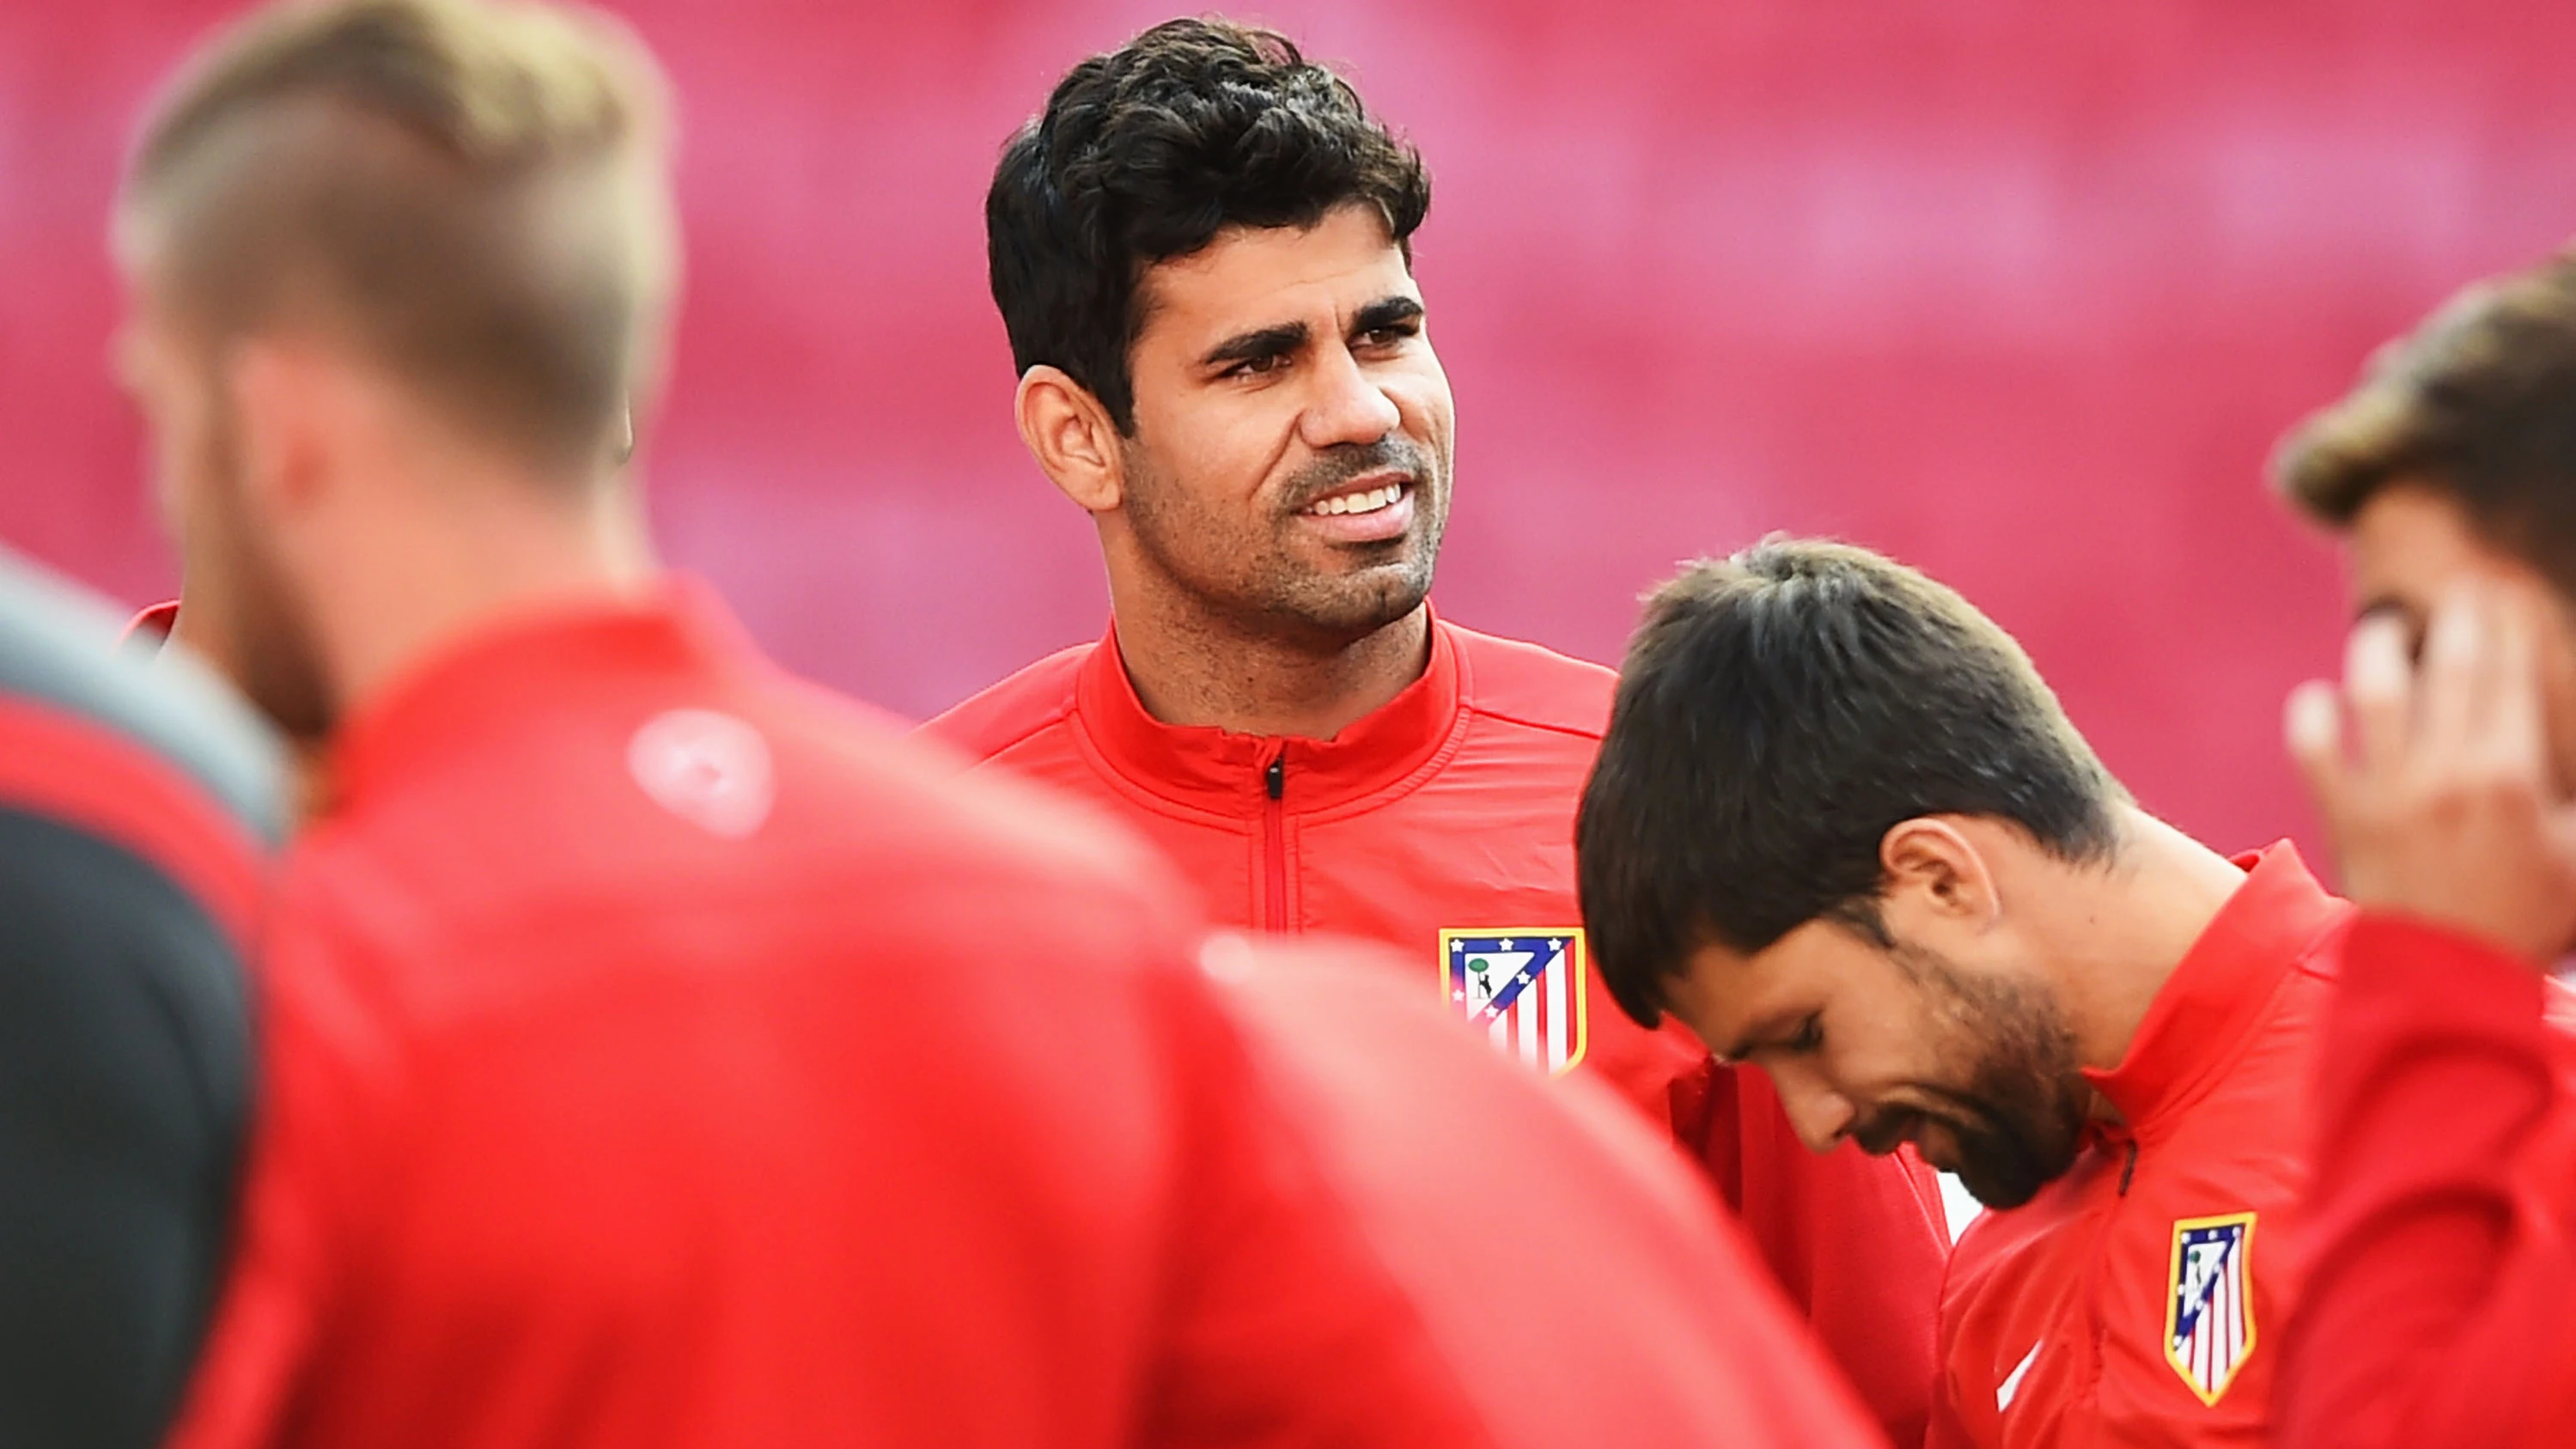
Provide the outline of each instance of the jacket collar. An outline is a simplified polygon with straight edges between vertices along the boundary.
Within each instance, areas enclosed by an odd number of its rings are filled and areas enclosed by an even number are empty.
[[[1469,695],[1468,664],[1451,630],[1434,614],[1430,619],[1430,659],[1423,675],[1383,706],[1327,740],[1241,734],[1210,726],[1173,726],[1157,720],[1144,709],[1122,662],[1115,625],[1084,662],[1076,686],[1076,712],[1084,733],[1108,768],[1131,784],[1170,802],[1230,816],[1258,815],[1267,801],[1265,774],[1273,759],[1283,759],[1281,804],[1295,813],[1327,809],[1392,788],[1453,752],[1466,716],[1461,704]]]
[[[2110,1071],[2087,1070],[2084,1075],[2123,1116],[2128,1136],[2140,1134],[2160,1115],[2196,1099],[2201,1088],[2229,1066],[2285,977],[2352,908],[2324,891],[2304,865],[2293,844],[2283,841],[2265,850],[2234,858],[2248,877],[2218,912],[2157,994],[2120,1064]]]
[[[568,688],[605,674],[636,675],[700,674],[726,660],[758,657],[713,591],[687,578],[667,577],[640,596],[546,602],[471,628],[401,671],[341,724],[326,762],[333,805],[359,800],[380,782],[469,739],[497,719],[524,726],[559,710]]]

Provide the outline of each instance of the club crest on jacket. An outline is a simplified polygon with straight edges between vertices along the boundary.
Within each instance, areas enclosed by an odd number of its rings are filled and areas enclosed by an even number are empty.
[[[2204,1403],[2216,1405],[2256,1346],[2256,1326],[2249,1261],[2256,1213],[2242,1213],[2184,1219],[2174,1223],[2166,1330],[2166,1354],[2170,1363]]]
[[[1442,978],[1452,1010],[1487,1032],[1495,1048],[1554,1075],[1569,1070],[1581,1061],[1586,1047],[1587,987],[1583,934],[1577,927],[1448,929],[1441,932]]]

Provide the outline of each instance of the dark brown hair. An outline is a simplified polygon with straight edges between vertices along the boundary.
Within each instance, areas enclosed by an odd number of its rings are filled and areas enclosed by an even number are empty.
[[[2490,541],[2525,558],[2565,588],[2576,589],[2576,253],[2562,253],[2535,267],[2471,285],[2409,335],[2379,350],[2354,391],[2300,425],[2285,439],[2272,464],[2276,486],[2301,509],[2329,525],[2344,527],[2381,488],[2400,482],[2451,496]]]
[[[1885,944],[1876,909],[1884,835],[1901,822],[1937,813],[1986,817],[2012,824],[2061,859],[2105,859],[2117,846],[2116,806],[2126,800],[2015,641],[1950,588],[1866,549],[1833,542],[1775,537],[1723,560],[1696,562],[1651,595],[1627,655],[1606,737],[1581,801],[1576,834],[1580,904],[1602,977],[1625,1012],[1651,1026],[1665,1005],[1665,985],[1704,944],[1750,955],[1811,920],[1835,919]]]

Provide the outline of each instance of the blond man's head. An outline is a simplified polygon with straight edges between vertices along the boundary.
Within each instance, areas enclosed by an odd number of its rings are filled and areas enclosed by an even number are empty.
[[[326,0],[268,7],[222,35],[184,67],[147,121],[118,207],[117,246],[132,275],[201,343],[283,324],[323,331],[367,353],[478,434],[514,447],[551,472],[615,454],[628,396],[650,387],[676,274],[663,87],[649,56],[620,25],[592,12],[485,0]]]
[[[578,509],[607,494],[630,437],[630,404],[650,401],[658,378],[678,272],[665,87],[648,53],[621,23],[589,10],[517,0],[291,0],[258,10],[216,36],[183,66],[145,118],[117,204],[113,242],[131,301],[120,361],[154,433],[161,500],[183,556],[182,636],[207,651],[293,732],[320,734],[335,710],[310,635],[321,598],[308,576],[348,548],[367,483],[407,468],[466,492],[476,479],[508,479]]]

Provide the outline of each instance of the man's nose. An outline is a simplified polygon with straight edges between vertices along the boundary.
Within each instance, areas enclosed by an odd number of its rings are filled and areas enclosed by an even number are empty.
[[[1821,1153],[1832,1150],[1848,1134],[1857,1117],[1857,1110],[1847,1099],[1822,1083],[1774,1079],[1794,1131],[1810,1150]]]
[[[1392,399],[1374,382],[1346,347],[1328,347],[1317,375],[1316,390],[1301,419],[1302,441],[1310,448],[1319,450],[1343,444],[1372,445],[1397,429],[1401,414]]]

